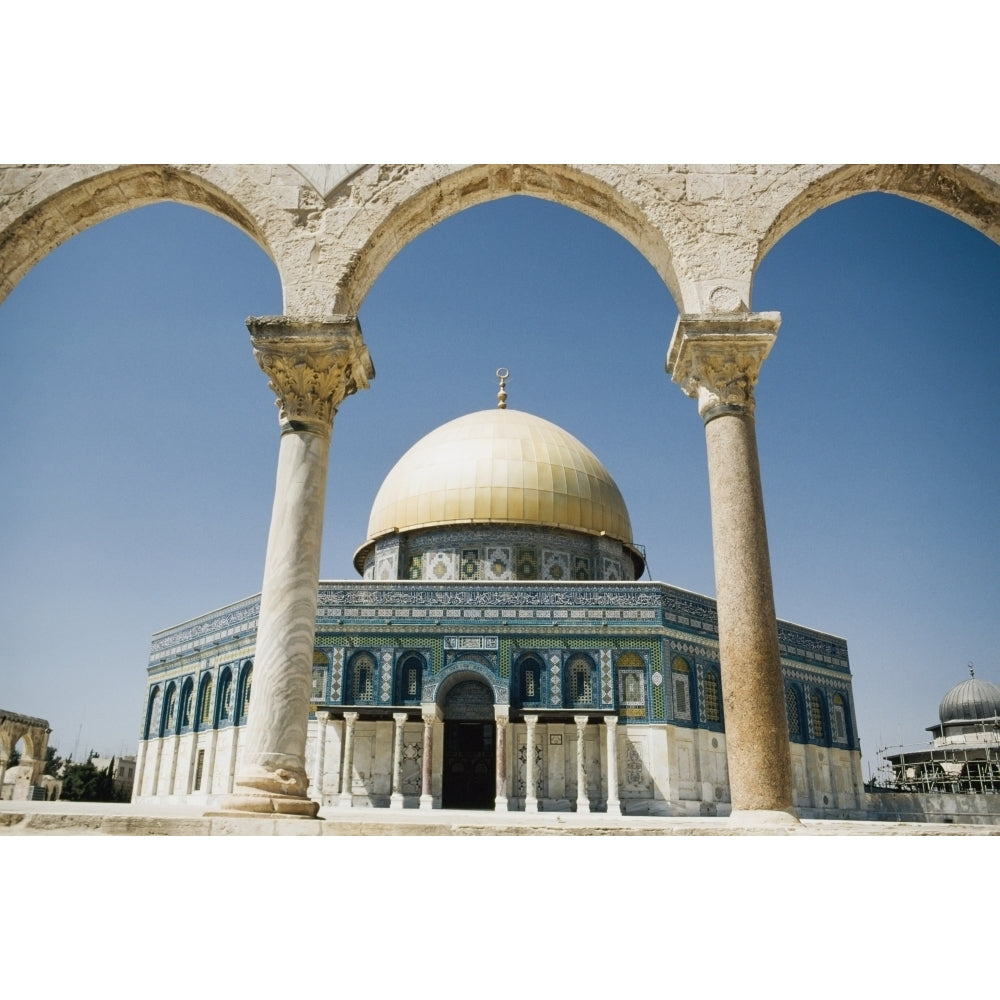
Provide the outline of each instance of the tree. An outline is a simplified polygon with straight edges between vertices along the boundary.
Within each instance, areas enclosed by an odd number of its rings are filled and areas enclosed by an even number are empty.
[[[46,750],[45,765],[43,770],[43,774],[55,777],[59,775],[60,768],[62,768],[66,762],[62,758],[58,757],[56,747],[48,746]]]
[[[116,797],[113,778],[114,760],[113,758],[107,768],[99,770],[93,765],[92,755],[82,764],[67,763],[64,771],[61,798],[70,801],[93,802],[111,802],[120,800],[120,796]]]

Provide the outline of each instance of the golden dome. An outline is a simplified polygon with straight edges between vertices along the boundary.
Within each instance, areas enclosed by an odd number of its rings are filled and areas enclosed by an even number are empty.
[[[373,503],[368,528],[368,540],[355,557],[356,565],[377,537],[384,534],[450,524],[503,524],[542,526],[607,536],[633,548],[630,520],[621,492],[606,469],[590,450],[566,431],[537,416],[511,409],[491,409],[469,414],[442,425],[413,445],[387,475]]]

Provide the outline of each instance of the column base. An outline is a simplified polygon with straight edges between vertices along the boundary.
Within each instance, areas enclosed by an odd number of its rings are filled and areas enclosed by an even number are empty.
[[[734,810],[727,819],[731,825],[738,825],[750,827],[761,827],[771,829],[796,829],[801,827],[800,821],[794,810]]]
[[[606,811],[606,815],[620,817],[623,815],[619,801],[615,801],[613,802],[608,802]]]
[[[306,818],[316,818],[320,807],[319,803],[307,798],[296,796],[285,796],[273,794],[243,794],[241,795],[230,795],[223,798],[218,809],[204,813],[205,817],[254,817],[259,818],[263,815]]]
[[[539,811],[537,798],[526,798],[524,807],[524,811],[528,813],[536,813]]]
[[[576,812],[579,814],[589,814],[591,811],[591,809],[589,801],[582,802],[578,800],[576,804]]]
[[[390,796],[389,809],[402,809],[404,806],[404,796],[400,793],[392,793]]]
[[[421,795],[419,807],[421,810],[434,808],[434,802],[433,795]]]
[[[505,796],[496,796],[494,810],[496,812],[508,812],[509,810],[508,798]]]

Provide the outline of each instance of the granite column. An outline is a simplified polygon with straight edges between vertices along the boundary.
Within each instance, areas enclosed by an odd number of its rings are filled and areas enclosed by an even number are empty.
[[[688,396],[695,397],[705,426],[711,506],[722,685],[733,818],[755,822],[796,823],[792,794],[792,775],[756,435],[754,389],[761,366],[776,339],[780,316],[776,313],[706,316],[680,316],[668,351],[667,370]]]

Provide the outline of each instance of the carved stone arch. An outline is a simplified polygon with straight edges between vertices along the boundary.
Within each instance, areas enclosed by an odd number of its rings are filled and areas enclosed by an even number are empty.
[[[370,289],[394,255],[413,239],[445,219],[465,209],[511,195],[525,195],[552,201],[583,213],[617,232],[642,254],[664,282],[680,310],[685,301],[695,302],[695,290],[687,267],[681,263],[682,217],[675,199],[654,188],[640,172],[619,166],[521,165],[480,164],[460,167],[423,165],[371,165],[350,179],[364,197],[365,212],[356,212],[343,228],[339,239],[350,255],[339,275],[329,275],[338,285],[332,312],[354,316]]]
[[[172,201],[202,209],[234,224],[258,244],[278,266],[279,274],[284,270],[275,249],[294,220],[275,203],[274,168],[149,164],[145,165],[83,165],[7,168],[0,172],[0,303],[13,289],[19,280],[45,255],[76,234],[125,211],[159,202]],[[301,184],[302,178],[286,167],[288,174]]]
[[[468,680],[477,680],[488,686],[493,693],[494,705],[509,705],[509,686],[498,682],[495,676],[488,669],[478,662],[470,660],[459,660],[438,674],[424,682],[422,700],[425,704],[432,703],[442,706],[449,691],[459,683]]]
[[[922,165],[917,164],[899,165],[888,164],[856,165],[837,166],[801,166],[782,179],[785,196],[760,206],[757,211],[763,211],[763,224],[753,271],[778,241],[800,223],[820,209],[850,197],[866,193],[879,192],[899,195],[935,208],[968,224],[995,242],[1000,243],[1000,166]]]

